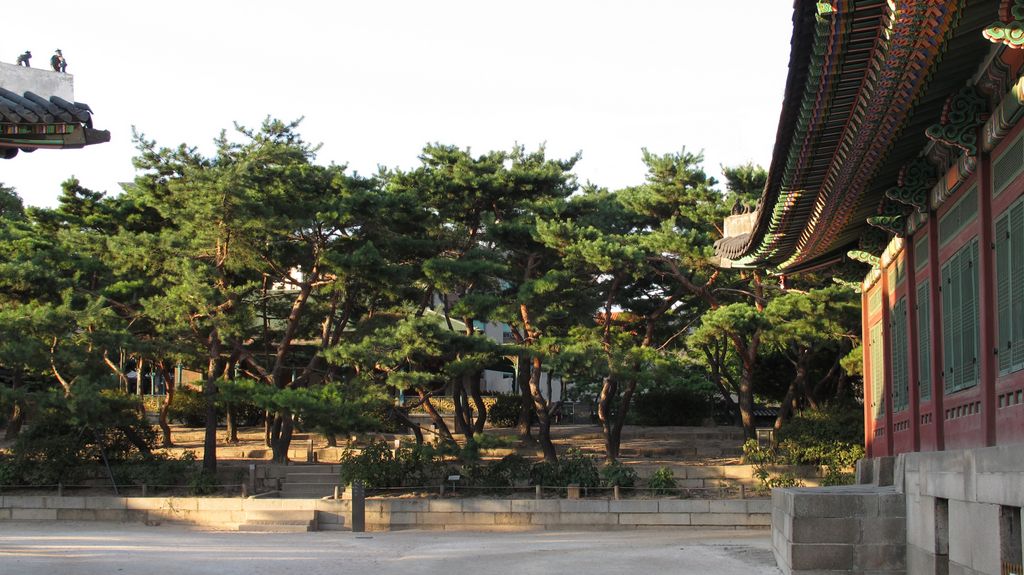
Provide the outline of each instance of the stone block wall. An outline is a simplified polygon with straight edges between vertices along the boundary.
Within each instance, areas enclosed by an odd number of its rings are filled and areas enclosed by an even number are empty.
[[[1024,444],[953,451],[903,454],[899,456],[899,486],[906,495],[908,526],[907,573],[914,575],[942,573],[970,575],[1000,575],[1005,558],[1003,545],[1015,543],[1018,549],[1024,544],[1020,534],[1019,511],[1024,505]],[[1010,534],[1000,530],[1001,514],[1008,510],[1017,510],[1016,524]]]
[[[871,485],[854,485],[836,487],[775,489],[772,498],[772,545],[778,566],[785,575],[815,575],[827,573],[870,573],[874,575],[895,575],[904,573],[906,548],[906,523],[904,497],[893,487],[879,487]]]
[[[369,498],[366,502],[366,529],[372,531],[406,529],[507,531],[512,530],[597,529],[629,529],[670,526],[727,529],[767,528],[770,524],[770,499],[718,500],[653,499],[649,500],[594,500],[445,498],[439,499]],[[0,496],[0,520],[62,520],[136,522],[151,524],[182,523],[217,529],[235,529],[246,520],[246,513],[269,512],[316,511],[316,524],[322,530],[350,530],[351,504],[350,500],[233,498]]]

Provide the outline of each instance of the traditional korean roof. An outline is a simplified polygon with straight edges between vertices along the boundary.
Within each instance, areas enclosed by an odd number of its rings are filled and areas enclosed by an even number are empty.
[[[55,95],[45,98],[30,91],[19,93],[0,87],[0,157],[10,159],[20,151],[33,151],[40,148],[79,148],[92,144],[108,142],[111,134],[107,131],[93,129],[91,110],[88,105],[76,102],[70,102]]]
[[[835,0],[828,2],[794,1],[794,26],[788,81],[768,179],[758,205],[754,226],[749,233],[722,239],[716,245],[717,254],[735,266],[768,267],[784,273],[807,269],[840,259],[866,237],[882,232],[866,223],[869,217],[888,216],[886,192],[907,174],[906,165],[919,156],[930,141],[925,130],[940,121],[949,96],[968,83],[993,46],[981,32],[1000,16],[997,3],[960,0]]]

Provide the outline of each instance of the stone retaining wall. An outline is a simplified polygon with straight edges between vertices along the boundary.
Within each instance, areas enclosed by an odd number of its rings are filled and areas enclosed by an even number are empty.
[[[407,529],[465,530],[627,529],[659,526],[734,528],[768,528],[771,522],[770,499],[725,500],[671,499],[632,500],[500,499],[469,498],[429,499],[370,498],[366,502],[366,529],[372,531]],[[235,529],[245,521],[246,511],[290,511],[315,510],[318,525],[321,530],[350,530],[351,501],[344,500],[146,497],[0,496],[0,520],[36,520],[113,521],[158,524],[165,522],[190,524],[219,529]]]
[[[772,497],[772,545],[778,566],[784,575],[818,575],[824,573],[869,573],[873,575],[903,575],[905,570],[906,528],[904,496],[891,486],[853,485],[821,488],[791,488],[774,490]]]

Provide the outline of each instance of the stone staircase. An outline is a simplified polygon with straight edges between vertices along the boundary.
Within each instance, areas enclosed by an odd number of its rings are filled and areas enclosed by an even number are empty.
[[[317,512],[314,508],[309,510],[245,510],[244,515],[244,522],[238,525],[238,531],[255,532],[301,532],[316,531],[318,527],[317,522]]]
[[[339,485],[340,477],[340,465],[294,464],[287,467],[286,474],[282,481],[280,497],[295,499],[317,499],[329,496],[333,496],[335,487]]]

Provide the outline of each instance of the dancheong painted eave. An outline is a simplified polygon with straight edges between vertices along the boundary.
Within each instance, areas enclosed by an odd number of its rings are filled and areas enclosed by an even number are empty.
[[[795,0],[789,72],[769,176],[749,232],[720,240],[715,249],[723,265],[737,267],[764,267],[783,272],[793,272],[844,259],[848,251],[860,249],[879,254],[893,234],[868,224],[868,218],[887,218],[894,209],[885,192],[900,183],[907,164],[919,156],[929,143],[926,130],[941,121],[950,93],[969,83],[993,45],[982,33],[998,16],[998,3],[959,0],[888,2],[875,0],[819,2]]]
[[[56,149],[79,148],[89,145],[108,142],[110,138],[110,132],[93,128],[92,111],[87,105],[74,101],[73,78],[70,74],[0,63],[0,158],[12,159],[20,152],[32,152],[39,149]]]

